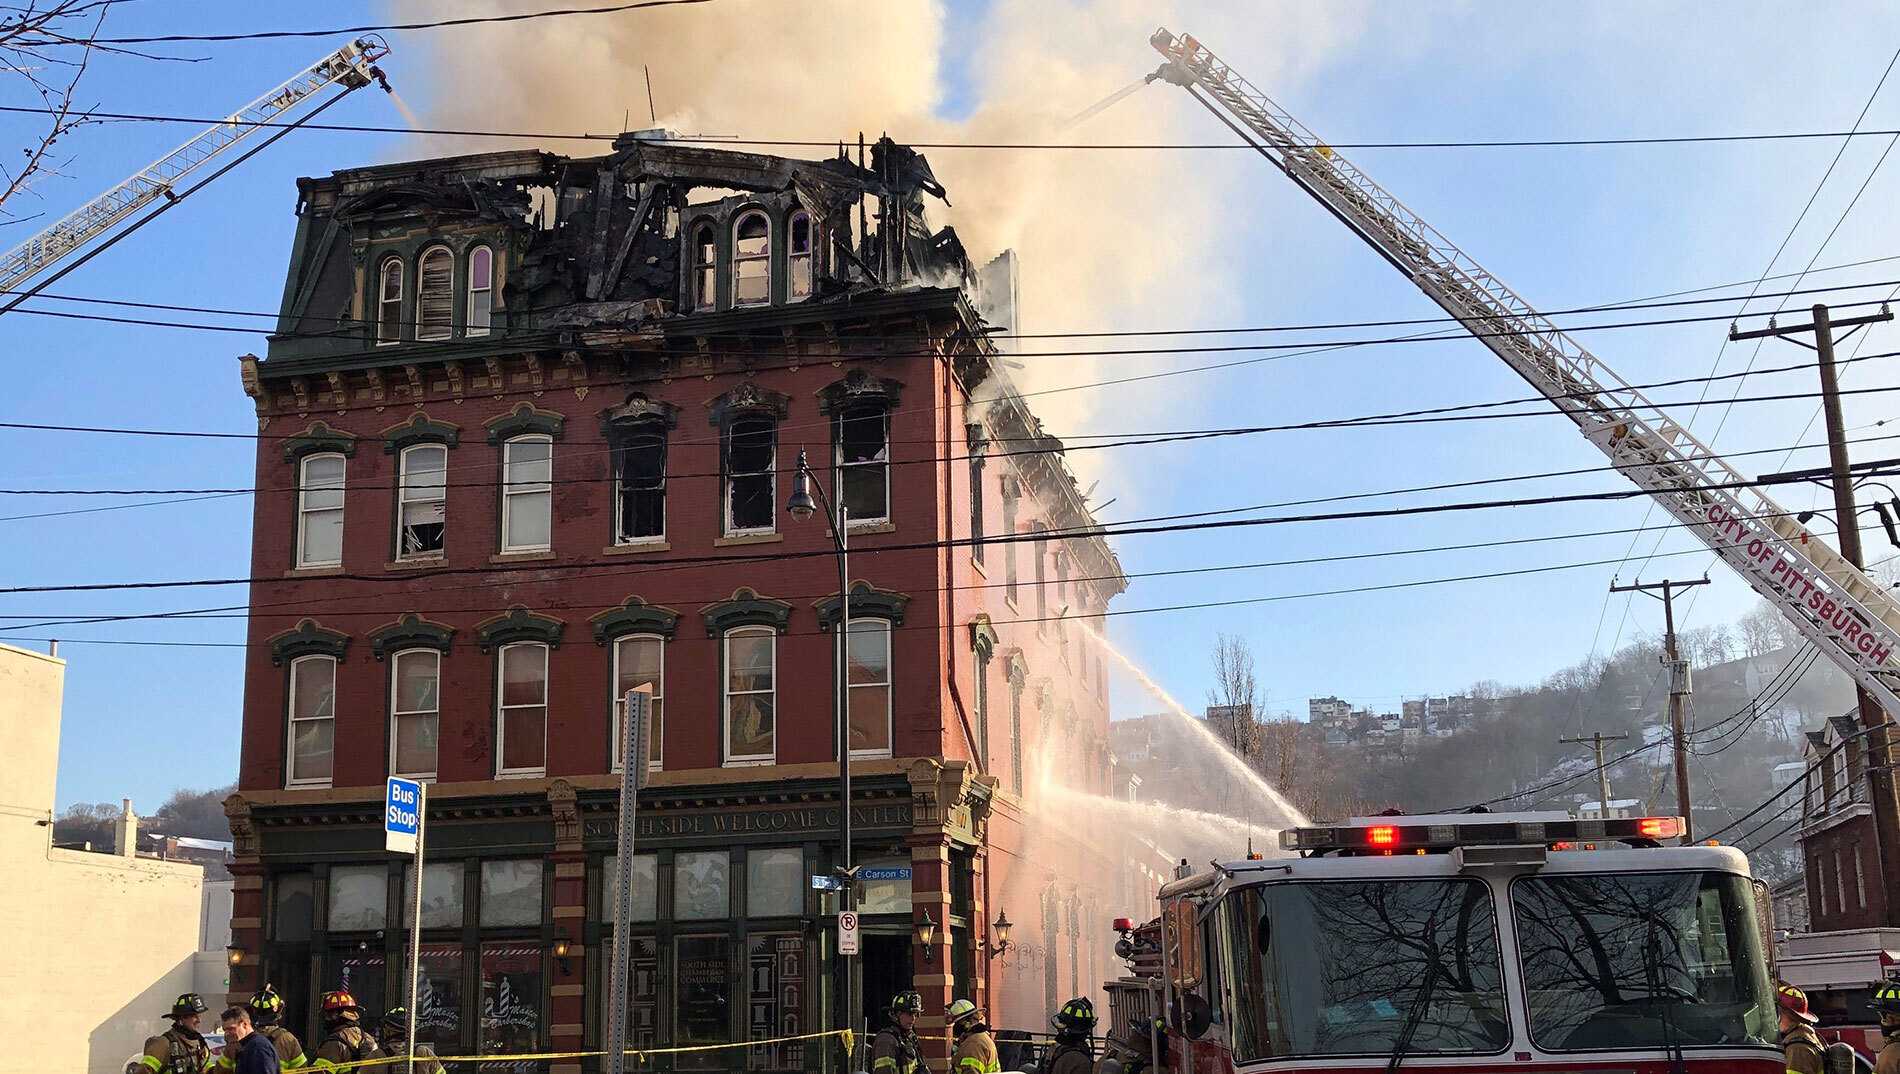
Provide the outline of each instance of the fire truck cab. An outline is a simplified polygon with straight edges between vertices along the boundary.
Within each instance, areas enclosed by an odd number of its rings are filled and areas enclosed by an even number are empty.
[[[1765,905],[1740,850],[1714,846],[1662,846],[1682,832],[1678,817],[1576,821],[1562,812],[1356,818],[1339,825],[1288,829],[1280,835],[1287,857],[1221,863],[1163,887],[1159,920],[1138,930],[1120,921],[1134,976],[1108,983],[1115,1031],[1124,1046],[1159,1055],[1171,1074],[1404,1068],[1464,1072],[1518,1071],[1781,1074]],[[1129,1030],[1164,1010],[1153,1044]]]

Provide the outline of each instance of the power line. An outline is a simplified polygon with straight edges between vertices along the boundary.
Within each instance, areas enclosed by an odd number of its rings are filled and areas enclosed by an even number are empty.
[[[1652,146],[1799,141],[1838,138],[1854,139],[1900,134],[1900,129],[1855,129],[1665,136],[1614,136],[1587,138],[1557,138],[1328,142],[1329,148],[1390,150],[1453,149],[1570,148],[1622,146]],[[898,141],[912,149],[1016,151],[1219,151],[1252,150],[1251,146],[1229,142],[1122,142],[1066,143],[1060,142]],[[365,124],[315,124],[304,129],[351,133],[547,141],[614,142],[626,132],[609,133],[422,127]],[[178,35],[150,38],[97,39],[96,44],[222,42],[275,37],[312,37],[402,29],[429,29],[466,22],[499,20],[482,19],[340,30],[221,35]],[[641,141],[702,146],[725,145],[833,149],[857,136],[849,138],[803,139],[700,135],[643,136]],[[276,122],[236,120],[230,118],[134,112],[89,111],[85,115],[94,120],[208,125],[277,126]],[[0,112],[47,114],[47,108],[4,106]],[[674,3],[705,3],[711,0],[657,0]]]
[[[482,24],[512,23],[556,17],[609,14],[647,9],[704,4],[712,0],[640,0],[635,2],[583,8],[567,8],[489,16],[468,17],[403,23],[372,24],[311,30],[287,30],[218,34],[184,34],[115,38],[97,38],[81,43],[93,45],[169,44],[174,43],[222,43],[259,40],[326,37],[381,32],[442,29]]]

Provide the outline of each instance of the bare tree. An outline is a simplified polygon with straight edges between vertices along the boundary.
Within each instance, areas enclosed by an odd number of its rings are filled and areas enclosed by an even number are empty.
[[[1258,742],[1256,722],[1259,700],[1254,658],[1249,645],[1243,637],[1218,633],[1213,654],[1214,684],[1207,692],[1209,708],[1224,709],[1231,726],[1227,728],[1230,743],[1243,758],[1253,758]]]
[[[1740,619],[1738,626],[1744,655],[1751,658],[1760,657],[1780,647],[1783,621],[1780,613],[1765,601],[1761,601]]]
[[[89,114],[75,101],[81,82],[96,51],[127,51],[94,44],[103,19],[116,0],[29,0],[0,9],[0,24],[0,75],[15,77],[39,103],[44,113],[43,122],[16,155],[0,159],[0,225],[20,222],[38,214],[23,214],[17,205],[21,195],[31,194],[36,181],[57,173],[63,161],[56,155],[62,139],[89,120]]]

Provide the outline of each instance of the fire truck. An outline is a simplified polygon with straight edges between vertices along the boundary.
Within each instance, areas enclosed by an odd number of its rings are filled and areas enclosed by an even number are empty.
[[[1781,1074],[1766,892],[1734,847],[1665,845],[1684,830],[1680,817],[1577,820],[1561,812],[1376,816],[1281,832],[1283,856],[1218,863],[1162,887],[1159,918],[1142,926],[1117,921],[1131,974],[1107,984],[1113,1041],[1127,1068],[1155,1067],[1154,1074],[1414,1069],[1447,1072],[1618,1072],[1622,1074]]]

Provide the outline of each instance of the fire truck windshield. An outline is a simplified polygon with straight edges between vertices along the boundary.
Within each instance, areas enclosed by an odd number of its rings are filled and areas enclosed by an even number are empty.
[[[1210,918],[1209,950],[1217,956],[1207,968],[1219,1018],[1229,1023],[1237,1061],[1294,1055],[1387,1055],[1402,1045],[1406,1055],[1498,1053],[1510,1044],[1494,906],[1490,889],[1480,881],[1464,878],[1277,883],[1230,891]]]
[[[1717,872],[1526,876],[1510,886],[1532,1039],[1542,1049],[1561,1051],[1758,1044],[1773,1038],[1774,998],[1757,924],[1754,892],[1747,878]]]

